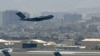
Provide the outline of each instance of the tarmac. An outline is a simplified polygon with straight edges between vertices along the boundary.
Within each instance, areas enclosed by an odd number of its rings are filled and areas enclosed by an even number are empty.
[[[26,52],[10,52],[11,56],[54,56],[54,52],[56,51],[30,51]],[[60,54],[61,52],[62,56],[100,56],[100,52],[81,52],[69,51],[61,51]],[[0,56],[4,56],[4,54],[2,53],[0,53]]]

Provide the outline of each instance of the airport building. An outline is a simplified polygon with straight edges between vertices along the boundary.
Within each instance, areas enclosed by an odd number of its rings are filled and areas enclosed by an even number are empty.
[[[73,51],[80,50],[84,50],[85,48],[85,46],[75,46],[77,45],[72,46],[68,45],[70,46],[66,45],[62,44],[64,45],[60,44],[55,46],[56,48],[56,49],[61,50],[65,51],[63,50],[68,51]]]
[[[17,40],[8,40],[0,39],[0,46],[1,50],[3,48],[13,48],[16,43],[21,43],[21,41]]]
[[[86,46],[85,50],[99,50],[100,48],[100,38],[87,38],[83,40],[82,40],[81,44],[82,46]]]
[[[0,49],[8,47],[6,46],[8,42],[9,41],[3,40],[5,39],[0,39]]]
[[[44,48],[43,44],[47,43],[44,41],[35,39],[31,40],[8,40],[0,39],[0,49],[8,48],[12,48],[14,52],[15,51],[29,51],[36,50],[40,50]]]
[[[74,46],[75,44],[75,40],[71,39],[66,39],[62,41],[61,40],[60,44],[65,44],[69,46]]]

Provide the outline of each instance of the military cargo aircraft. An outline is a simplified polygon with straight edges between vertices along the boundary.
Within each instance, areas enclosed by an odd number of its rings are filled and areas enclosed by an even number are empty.
[[[27,21],[41,21],[51,19],[54,17],[53,15],[41,16],[40,17],[28,18],[21,12],[17,12],[16,15],[20,17],[20,20]]]

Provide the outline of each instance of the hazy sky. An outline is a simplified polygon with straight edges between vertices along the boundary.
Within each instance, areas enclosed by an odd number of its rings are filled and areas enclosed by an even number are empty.
[[[13,10],[14,9],[15,10],[26,11],[30,13],[33,13],[45,11],[66,11],[78,8],[82,8],[95,7],[100,7],[100,0],[0,0],[0,11],[9,10]]]

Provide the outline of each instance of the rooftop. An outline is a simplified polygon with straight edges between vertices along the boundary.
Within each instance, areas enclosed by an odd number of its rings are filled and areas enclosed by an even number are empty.
[[[0,42],[9,42],[7,40],[1,39],[0,38]]]
[[[30,41],[34,41],[38,43],[46,43],[48,42],[41,40],[37,39],[33,39]]]
[[[100,38],[87,38],[83,40],[81,41],[100,41]]]

